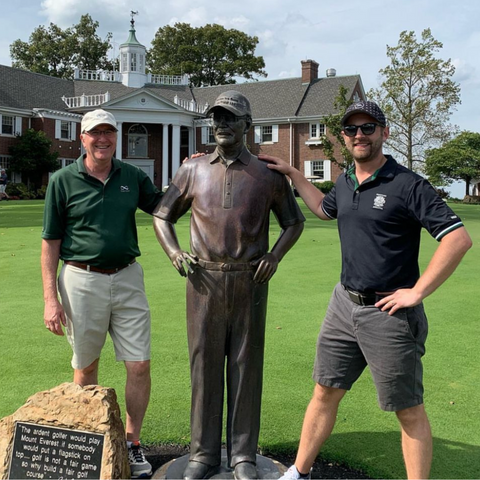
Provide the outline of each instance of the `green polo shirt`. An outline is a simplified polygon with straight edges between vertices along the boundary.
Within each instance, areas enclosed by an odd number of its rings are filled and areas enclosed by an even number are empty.
[[[42,239],[61,239],[60,258],[84,263],[101,268],[115,268],[125,265],[140,255],[135,218],[137,207],[151,215],[163,194],[153,184],[145,172],[135,166],[113,159],[111,172],[104,183],[89,175],[85,168],[82,156],[74,163],[54,173],[49,182],[46,195]]]

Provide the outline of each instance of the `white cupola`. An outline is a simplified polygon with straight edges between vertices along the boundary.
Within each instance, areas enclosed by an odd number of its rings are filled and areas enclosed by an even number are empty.
[[[145,85],[147,78],[145,70],[146,51],[146,47],[139,43],[135,34],[135,25],[134,16],[138,13],[132,11],[131,27],[129,31],[129,36],[126,42],[120,45],[120,72],[123,84],[129,87],[140,88]]]

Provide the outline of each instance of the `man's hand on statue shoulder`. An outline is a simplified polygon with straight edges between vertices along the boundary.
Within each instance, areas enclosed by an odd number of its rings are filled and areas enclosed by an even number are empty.
[[[202,156],[206,155],[206,153],[202,153],[196,152],[196,153],[191,155],[191,157],[185,157],[184,161],[183,159],[183,164],[191,159],[197,158]]]
[[[272,277],[275,273],[278,267],[279,262],[277,258],[272,252],[266,254],[261,258],[253,262],[252,261],[252,265],[257,268],[254,278],[254,282],[262,284],[267,283]]]
[[[178,251],[173,254],[171,258],[173,266],[174,266],[181,276],[187,277],[187,273],[195,273],[191,265],[198,263],[198,258],[185,251]]]
[[[285,175],[290,175],[295,169],[285,161],[280,158],[268,155],[263,154],[259,154],[258,157],[261,160],[267,162],[267,167],[270,169],[275,170]]]

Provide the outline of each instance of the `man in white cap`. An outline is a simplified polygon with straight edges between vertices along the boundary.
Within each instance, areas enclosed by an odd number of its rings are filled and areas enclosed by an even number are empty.
[[[63,326],[73,350],[72,366],[74,370],[74,382],[82,386],[98,383],[98,367],[100,354],[108,331],[113,341],[117,360],[124,362],[126,369],[126,430],[128,450],[132,478],[145,478],[152,474],[151,466],[146,460],[139,442],[141,427],[150,396],[150,310],[145,294],[142,268],[135,260],[140,254],[137,237],[135,213],[138,208],[151,215],[163,195],[141,169],[113,158],[117,140],[116,120],[110,112],[99,109],[85,114],[81,123],[81,140],[86,153],[78,158],[76,162],[54,173],[49,181],[45,204],[41,262],[45,304],[44,321],[47,328],[56,335],[64,335]],[[59,275],[57,291],[57,269],[60,258],[64,262]]]
[[[284,176],[272,171],[246,148],[243,138],[253,124],[249,100],[237,91],[227,91],[220,95],[206,114],[211,118],[217,147],[214,153],[183,162],[154,215],[155,230],[163,248],[180,274],[187,277],[187,325],[192,387],[190,460],[183,474],[185,480],[202,479],[216,474],[221,461],[221,446],[224,392],[225,382],[227,386],[227,456],[236,480],[257,479],[256,454],[259,434],[268,282],[275,272],[280,261],[297,240],[303,229],[304,218]],[[191,208],[191,254],[181,249],[175,234],[174,223]],[[283,229],[274,246],[269,251],[269,219],[272,211]]]

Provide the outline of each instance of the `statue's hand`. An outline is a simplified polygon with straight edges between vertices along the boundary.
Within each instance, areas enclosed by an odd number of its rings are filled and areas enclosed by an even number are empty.
[[[198,264],[198,258],[185,251],[180,250],[174,253],[171,258],[173,265],[180,275],[186,277],[188,272],[191,273],[195,273],[191,266],[191,264]]]
[[[257,268],[254,278],[254,282],[262,284],[268,282],[277,270],[278,266],[278,260],[274,253],[267,253],[261,258],[252,263],[253,266]]]

